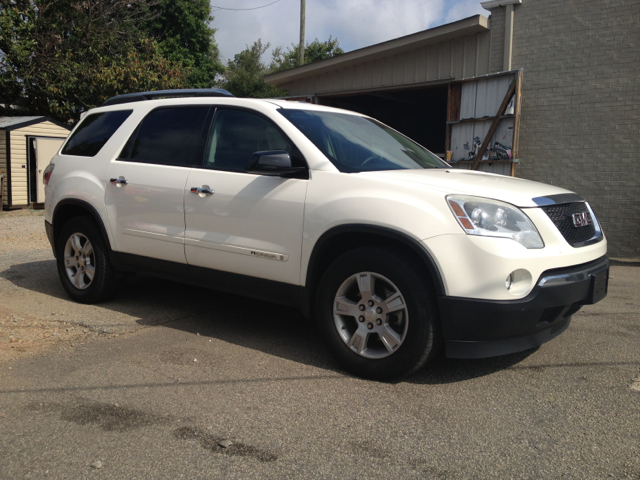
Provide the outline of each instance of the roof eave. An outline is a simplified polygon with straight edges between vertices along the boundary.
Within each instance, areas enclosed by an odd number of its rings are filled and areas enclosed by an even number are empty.
[[[65,129],[70,130],[70,128],[61,122],[49,117],[43,116],[35,119],[27,120],[19,123],[8,125],[9,126],[0,127],[0,130],[7,131],[7,132],[23,128],[29,127],[29,126],[44,122],[50,122]]]
[[[487,10],[491,10],[498,7],[509,5],[515,5],[522,4],[522,0],[490,0],[483,2],[481,2],[481,6]]]
[[[265,76],[265,82],[272,85],[279,86],[310,75],[333,71],[347,64],[353,64],[375,59],[402,52],[409,48],[417,48],[451,39],[482,32],[489,31],[488,19],[482,15],[476,15],[468,18],[423,31],[356,50],[328,59]]]

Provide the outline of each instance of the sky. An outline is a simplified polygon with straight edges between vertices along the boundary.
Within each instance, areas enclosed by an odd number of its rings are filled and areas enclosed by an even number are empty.
[[[306,43],[318,38],[322,42],[331,36],[338,39],[342,49],[346,52],[431,28],[478,14],[488,16],[489,12],[481,7],[480,0],[306,0]],[[271,48],[262,59],[267,62],[271,59],[270,50],[277,46],[288,47],[299,41],[300,23],[300,0],[211,0],[213,19],[211,26],[217,29],[215,36],[224,63],[260,38],[264,44],[270,43]],[[275,2],[271,5],[253,10],[224,10],[229,9],[251,9]]]

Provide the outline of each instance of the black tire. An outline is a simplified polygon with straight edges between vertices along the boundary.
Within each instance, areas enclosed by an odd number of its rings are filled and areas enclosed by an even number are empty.
[[[320,282],[316,299],[315,316],[318,327],[329,350],[345,370],[358,376],[383,381],[399,379],[418,370],[436,355],[442,343],[435,292],[422,264],[401,251],[377,246],[357,248],[346,253],[334,261],[325,272]],[[334,315],[336,296],[339,291],[342,298],[347,298],[350,303],[355,301],[357,310],[366,305],[364,313],[370,317],[359,316],[352,321],[352,315]],[[382,294],[373,296],[372,305],[362,300],[361,278],[365,278],[368,271],[373,275],[375,288],[382,288]],[[384,302],[380,303],[379,299],[391,298],[394,287],[404,300],[396,303],[404,306],[399,312],[387,314],[376,308],[388,305]],[[398,337],[402,337],[401,343],[392,350],[383,340],[383,335],[376,332],[388,332],[388,326],[393,328]],[[347,342],[354,342],[354,333],[357,329],[360,336],[367,334],[366,340],[349,346]],[[367,348],[362,352],[356,352],[360,343],[365,344]],[[379,355],[383,357],[365,358],[364,354],[372,356]],[[355,282],[357,290],[352,289],[350,282]],[[348,309],[355,308],[349,303]]]
[[[100,302],[110,297],[115,291],[118,283],[115,277],[115,273],[108,257],[108,249],[102,234],[92,218],[83,216],[72,218],[62,228],[56,244],[57,269],[62,285],[71,298],[80,303],[90,304]],[[65,266],[65,249],[67,249],[67,243],[73,237],[79,240],[83,246],[90,241],[91,251],[84,259],[80,259],[79,267],[72,266],[68,270]],[[93,278],[88,277],[88,271],[93,266]]]

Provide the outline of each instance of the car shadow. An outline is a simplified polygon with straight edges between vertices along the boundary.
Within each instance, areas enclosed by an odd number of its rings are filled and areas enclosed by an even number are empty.
[[[402,380],[409,383],[434,385],[456,383],[481,377],[512,368],[537,351],[540,347],[536,347],[525,351],[497,357],[477,359],[460,359],[446,358],[442,352],[425,367],[411,376]]]
[[[161,326],[216,339],[300,363],[335,372],[344,373],[334,361],[322,344],[320,336],[312,321],[308,320],[296,309],[248,298],[144,275],[137,275],[126,280],[113,299],[100,304],[96,307],[133,317],[138,326]],[[423,369],[401,381],[420,384],[438,384],[455,383],[488,375],[514,366],[537,350],[533,349],[524,352],[487,359],[461,360],[445,358],[442,353]],[[8,269],[0,272],[0,276],[18,287],[71,302],[60,284],[54,259],[13,265]]]

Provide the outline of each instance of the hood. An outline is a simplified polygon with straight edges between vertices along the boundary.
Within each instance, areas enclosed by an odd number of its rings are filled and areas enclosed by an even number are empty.
[[[395,183],[418,184],[430,189],[440,191],[444,194],[459,194],[489,198],[509,203],[519,207],[535,207],[539,206],[531,199],[537,197],[560,194],[573,193],[566,189],[524,179],[468,170],[450,168],[448,169],[415,169],[369,172],[364,172],[359,175],[369,176],[378,180],[387,180]]]

